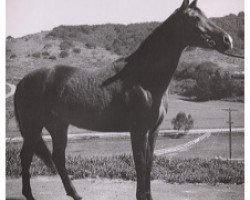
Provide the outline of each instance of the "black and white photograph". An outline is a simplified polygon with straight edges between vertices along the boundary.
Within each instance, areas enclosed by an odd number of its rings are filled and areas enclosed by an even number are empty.
[[[4,39],[5,47],[3,84],[5,88],[3,97],[5,104],[5,136],[3,140],[5,144],[5,196],[0,199],[13,200],[181,200],[245,200],[245,132],[245,73],[245,13],[244,0],[81,0],[6,0],[6,27]]]

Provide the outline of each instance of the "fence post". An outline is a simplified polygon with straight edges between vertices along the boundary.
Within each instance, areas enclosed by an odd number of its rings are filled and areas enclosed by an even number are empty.
[[[227,111],[229,114],[229,121],[226,122],[229,124],[229,158],[231,161],[232,155],[232,132],[231,134],[232,126],[233,122],[232,121],[231,112],[233,111],[237,111],[239,110],[228,108],[230,109],[222,109],[223,111]]]

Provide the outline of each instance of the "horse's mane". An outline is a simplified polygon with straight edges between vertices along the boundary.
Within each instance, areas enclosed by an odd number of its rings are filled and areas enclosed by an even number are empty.
[[[119,68],[123,67],[113,76],[105,80],[102,84],[102,86],[106,86],[119,79],[122,79],[126,77],[130,74],[131,70],[133,70],[135,66],[129,63],[133,63],[133,60],[136,60],[143,55],[145,56],[150,48],[150,53],[158,53],[151,50],[156,45],[155,42],[161,40],[162,34],[163,26],[166,27],[171,24],[173,17],[176,12],[174,12],[171,16],[155,29],[140,45],[136,51],[127,57],[124,57],[117,60],[113,62],[114,67],[119,66],[118,68]],[[171,30],[169,27],[165,32],[164,37],[167,37],[168,34],[170,34]],[[158,48],[160,47],[155,47]]]

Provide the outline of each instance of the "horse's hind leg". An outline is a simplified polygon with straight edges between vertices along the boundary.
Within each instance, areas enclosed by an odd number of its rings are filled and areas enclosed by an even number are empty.
[[[42,128],[38,128],[40,129],[31,129],[21,130],[21,131],[23,138],[24,139],[22,148],[20,154],[21,163],[22,171],[22,192],[25,197],[29,200],[33,200],[34,198],[32,194],[30,183],[30,173],[29,171],[34,153],[35,153],[39,142],[41,138],[41,134]]]
[[[66,191],[67,195],[71,196],[74,200],[78,200],[82,199],[78,194],[75,189],[71,181],[68,176],[65,165],[65,151],[67,143],[67,134],[68,124],[54,117],[53,117],[49,120],[49,123],[45,126],[48,131],[50,132],[52,139],[53,145],[53,149],[52,158],[60,176],[62,180],[64,187]]]
[[[32,141],[24,140],[21,152],[20,154],[22,171],[22,194],[29,200],[33,200],[34,198],[31,191],[30,180],[30,175],[29,171],[33,156],[34,152],[34,144]]]

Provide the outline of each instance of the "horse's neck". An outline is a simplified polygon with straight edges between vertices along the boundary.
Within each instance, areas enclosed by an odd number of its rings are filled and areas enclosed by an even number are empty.
[[[163,27],[168,24],[164,24],[156,30],[138,49],[135,53],[131,55],[128,59],[132,64],[135,71],[134,76],[135,81],[140,84],[146,89],[157,95],[162,95],[166,91],[170,81],[177,66],[182,52],[185,47],[184,43],[182,42],[181,31],[179,27],[173,27],[172,23],[170,27]]]

